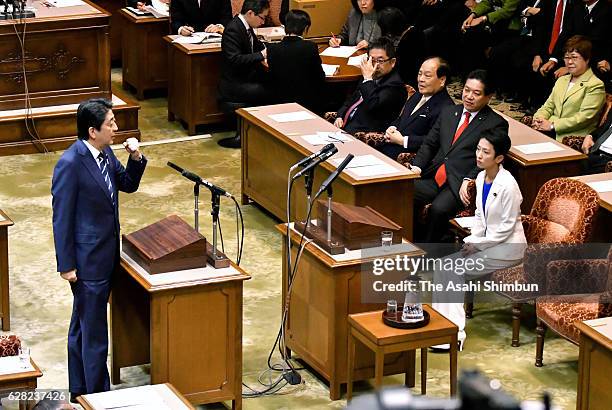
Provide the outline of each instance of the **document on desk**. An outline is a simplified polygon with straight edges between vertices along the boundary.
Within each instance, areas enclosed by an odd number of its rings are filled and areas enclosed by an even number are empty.
[[[612,341],[612,318],[607,317],[605,318],[601,318],[589,320],[584,321],[583,323],[589,326],[601,334],[605,336]]]
[[[210,44],[208,43],[221,44],[222,34],[215,33],[193,32],[191,36],[179,36],[173,40],[173,43],[184,44]]]
[[[29,372],[35,370],[29,361],[24,365],[20,360],[18,356],[8,356],[0,358],[0,375],[14,374],[19,373]]]
[[[350,171],[354,174],[359,177],[378,177],[382,175],[395,173],[398,170],[391,165],[384,163],[378,165],[365,166],[361,167],[351,168]]]
[[[0,222],[4,221],[5,219],[3,215],[1,213],[0,215]]]
[[[363,55],[350,57],[348,60],[347,65],[353,66],[360,67],[362,60],[365,60],[363,59],[368,57],[365,54]]]
[[[334,76],[338,70],[339,69],[339,65],[321,64],[324,72],[326,76]]]
[[[317,132],[316,134],[302,135],[302,138],[308,143],[315,146],[324,145],[331,143],[346,142],[351,141],[351,138],[339,130],[338,132]]]
[[[46,0],[46,2],[54,7],[66,7],[81,6],[86,4],[84,1],[80,0]]]
[[[85,397],[94,409],[109,409],[150,410],[174,409],[174,403],[169,403],[155,390],[154,386],[149,385],[110,391],[99,393],[89,394]]]
[[[592,188],[599,193],[610,192],[612,191],[612,180],[603,180],[605,181],[600,181],[588,182],[587,185],[588,185]]]
[[[146,10],[152,14],[156,18],[164,18],[169,17],[169,8],[167,4],[165,4],[158,0],[152,0],[152,5],[149,5],[145,7]]]
[[[294,111],[296,112],[291,112],[276,114],[272,114],[268,117],[277,122],[283,123],[284,122],[303,121],[317,118],[316,116],[306,111]]]
[[[367,154],[365,155],[358,155],[353,158],[349,163],[346,168],[350,169],[362,167],[376,166],[387,165],[384,161],[371,154]],[[346,157],[341,158],[335,158],[331,160],[331,163],[338,167]]]
[[[320,53],[321,56],[336,57],[348,58],[358,50],[355,46],[341,46],[339,47],[327,47],[324,51]]]
[[[546,142],[542,143],[538,143],[519,145],[515,146],[515,148],[525,154],[536,154],[553,152],[558,151],[563,151],[564,148],[552,142]]]
[[[455,218],[455,220],[459,226],[465,229],[470,229],[474,226],[475,222],[476,216],[471,216],[467,217],[461,217]]]

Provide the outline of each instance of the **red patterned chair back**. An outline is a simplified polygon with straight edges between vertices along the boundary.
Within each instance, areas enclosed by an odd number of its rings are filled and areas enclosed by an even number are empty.
[[[0,335],[0,357],[11,356],[15,356],[19,354],[19,349],[21,346],[21,341],[18,336],[12,335]]]
[[[598,126],[602,126],[606,121],[609,114],[612,108],[612,94],[608,93],[606,95],[606,99],[605,103],[602,108],[602,112],[600,121],[598,125]]]
[[[586,241],[591,234],[594,218],[599,206],[599,197],[595,190],[583,182],[566,178],[555,178],[545,183],[540,189],[532,207],[530,216],[539,219],[537,223],[528,223],[527,239],[529,243],[542,243],[559,242],[582,243]]]

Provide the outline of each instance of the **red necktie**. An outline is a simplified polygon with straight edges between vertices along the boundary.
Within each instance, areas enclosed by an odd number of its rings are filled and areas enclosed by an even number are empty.
[[[559,36],[561,29],[561,25],[563,14],[563,0],[558,0],[554,18],[553,29],[551,35],[551,40],[549,44],[548,50],[549,54],[552,54]]]
[[[345,127],[350,117],[352,112],[365,100],[362,99],[364,98],[360,96],[360,98],[347,110],[343,119],[343,127]]]
[[[457,130],[452,141],[451,146],[455,143],[460,136],[468,126],[469,124],[471,113],[466,111],[465,114],[465,118],[463,122]],[[442,187],[446,181],[447,177],[446,173],[445,164],[443,163],[438,169],[436,173],[434,178],[439,187]]]

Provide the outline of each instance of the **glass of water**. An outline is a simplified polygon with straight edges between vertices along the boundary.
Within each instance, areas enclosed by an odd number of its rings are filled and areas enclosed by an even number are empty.
[[[387,314],[390,315],[395,315],[397,312],[397,301],[393,299],[387,301]]]
[[[20,368],[24,369],[28,369],[30,366],[30,348],[22,344],[20,348],[19,349],[19,358]]]
[[[391,231],[382,231],[381,234],[381,244],[383,248],[387,248],[391,246],[392,245],[393,237],[393,232]]]

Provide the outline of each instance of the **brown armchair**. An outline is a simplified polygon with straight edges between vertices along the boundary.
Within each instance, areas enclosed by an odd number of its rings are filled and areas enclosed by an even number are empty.
[[[572,259],[572,248],[566,244],[584,243],[592,232],[595,215],[599,207],[598,193],[585,183],[567,178],[556,178],[545,183],[540,189],[532,207],[530,215],[523,215],[522,220],[527,240],[529,244],[522,264],[494,272],[491,277],[493,281],[500,284],[519,283],[538,283],[538,289],[542,290],[546,288],[546,265],[553,259]],[[519,339],[521,312],[524,303],[531,302],[541,294],[537,292],[520,292],[504,291],[499,293],[512,301],[512,337],[511,346],[520,346]]]
[[[21,346],[21,342],[20,338],[14,335],[0,335],[0,357],[11,356],[15,356],[19,354],[19,350]]]
[[[539,367],[543,366],[543,352],[545,335],[547,328],[575,344],[579,344],[579,330],[573,325],[578,321],[589,320],[604,317],[612,316],[612,246],[608,253],[607,259],[567,260],[552,261],[547,265],[546,274],[547,279],[546,296],[536,298],[537,332],[536,355],[535,366]]]

